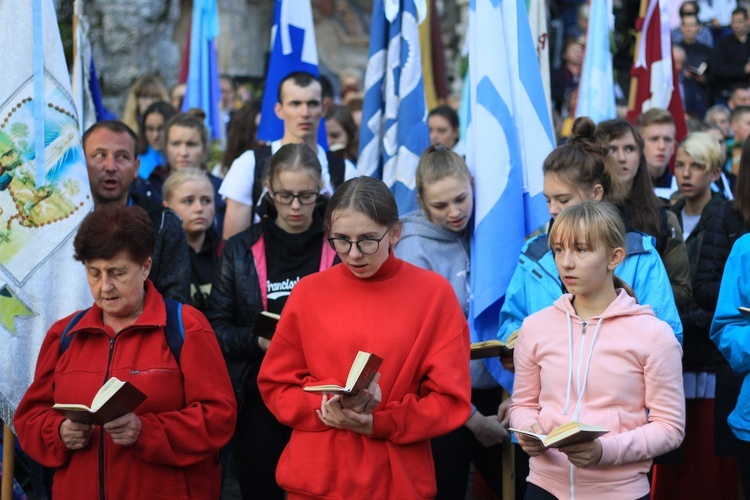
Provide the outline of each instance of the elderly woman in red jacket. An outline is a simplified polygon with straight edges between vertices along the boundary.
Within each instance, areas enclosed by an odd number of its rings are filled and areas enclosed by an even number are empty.
[[[75,258],[84,264],[95,304],[89,309],[60,320],[50,328],[41,347],[34,379],[16,411],[14,424],[23,450],[44,466],[54,468],[53,493],[54,498],[138,498],[161,499],[190,498],[219,498],[221,477],[218,453],[231,437],[237,412],[232,388],[214,332],[202,314],[190,306],[177,306],[179,330],[184,337],[177,346],[167,344],[168,306],[148,278],[155,238],[149,216],[139,207],[102,206],[85,218],[74,240]],[[89,404],[100,387],[112,377],[129,382],[148,397],[136,409],[102,425],[71,421],[51,407],[55,403]],[[71,339],[61,343],[63,333]]]

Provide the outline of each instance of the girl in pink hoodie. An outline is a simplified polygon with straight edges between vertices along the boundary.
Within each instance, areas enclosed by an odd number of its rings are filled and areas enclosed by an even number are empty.
[[[567,498],[601,498],[631,500],[649,497],[649,485],[647,476],[653,457],[678,447],[684,436],[685,415],[681,366],[681,348],[668,324],[656,318],[650,306],[639,306],[628,286],[612,273],[625,256],[625,231],[619,212],[609,203],[587,203],[566,208],[556,219],[548,237],[558,272],[568,292],[549,307],[526,318],[521,329],[514,356],[516,373],[510,416],[512,427],[543,434],[571,421],[607,428],[609,433],[597,439],[556,449],[544,447],[538,440],[517,434],[521,447],[531,456],[526,499]]]

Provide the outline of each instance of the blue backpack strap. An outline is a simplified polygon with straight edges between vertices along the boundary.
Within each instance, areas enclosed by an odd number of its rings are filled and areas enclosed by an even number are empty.
[[[74,337],[74,334],[68,335],[71,329],[73,329],[83,316],[88,312],[90,308],[87,308],[76,313],[65,328],[62,333],[60,341],[60,354],[62,355],[68,348]]]
[[[165,335],[167,343],[179,367],[180,364],[180,355],[182,346],[184,342],[184,326],[182,318],[182,303],[172,299],[164,297],[167,316],[165,328]]]

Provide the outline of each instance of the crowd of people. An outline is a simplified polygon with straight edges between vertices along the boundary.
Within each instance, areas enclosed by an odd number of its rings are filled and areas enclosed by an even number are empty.
[[[120,120],[97,122],[84,133],[83,144],[94,207],[75,235],[75,258],[85,267],[94,305],[54,323],[43,342],[33,383],[17,409],[14,423],[23,452],[50,471],[47,486],[55,497],[218,498],[232,476],[243,498],[465,498],[472,471],[497,498],[503,496],[502,443],[513,441],[516,498],[735,498],[750,491],[750,312],[750,288],[745,271],[750,243],[750,75],[747,13],[740,7],[731,12],[731,33],[714,40],[720,28],[700,24],[699,3],[687,0],[680,9],[681,24],[672,37],[686,54],[681,80],[690,133],[677,143],[674,117],[662,108],[645,111],[634,124],[620,118],[599,123],[569,114],[585,43],[580,37],[567,41],[554,99],[567,124],[558,146],[539,167],[551,222],[523,246],[499,314],[498,340],[519,336],[515,348],[502,351],[502,368],[513,374],[514,386],[502,387],[481,359],[470,359],[470,275],[487,271],[470,265],[475,183],[462,155],[458,114],[449,105],[438,106],[427,116],[431,146],[422,153],[414,180],[419,208],[400,217],[394,197],[382,181],[356,175],[362,79],[350,74],[336,103],[321,80],[307,73],[291,73],[278,85],[275,112],[284,124],[284,136],[268,145],[257,139],[260,103],[239,101],[233,79],[222,76],[223,155],[213,159],[202,110],[181,111],[184,85],[168,90],[158,76],[148,75],[136,81]],[[73,421],[50,407],[57,402],[88,403],[110,376],[129,381],[148,396],[143,405],[103,425]],[[365,389],[345,394],[304,392],[304,386],[344,382],[357,352],[374,353],[384,361]],[[509,427],[545,435],[570,421],[606,428],[601,436],[554,449]],[[263,312],[281,315],[271,338],[253,329]],[[318,144],[318,130],[324,118],[329,144]]]

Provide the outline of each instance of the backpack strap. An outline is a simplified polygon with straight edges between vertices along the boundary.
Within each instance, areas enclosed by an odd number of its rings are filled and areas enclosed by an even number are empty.
[[[334,190],[344,183],[345,171],[345,160],[329,151],[326,154],[328,161],[328,167],[331,184]]]
[[[69,335],[70,330],[72,330],[84,315],[88,312],[90,308],[87,308],[76,313],[65,328],[62,333],[60,341],[60,354],[62,355],[68,348],[74,337],[74,334]]]
[[[181,349],[184,342],[184,326],[182,318],[182,304],[175,300],[165,297],[164,300],[167,315],[166,324],[164,330],[167,343],[179,367],[180,359]]]
[[[182,303],[169,298],[164,298],[164,300],[167,316],[164,332],[167,343],[179,367],[180,359],[181,349],[184,342],[184,324],[182,318]],[[63,331],[60,342],[60,354],[62,355],[69,347],[75,335],[69,333],[86,313],[90,308],[77,312]]]

